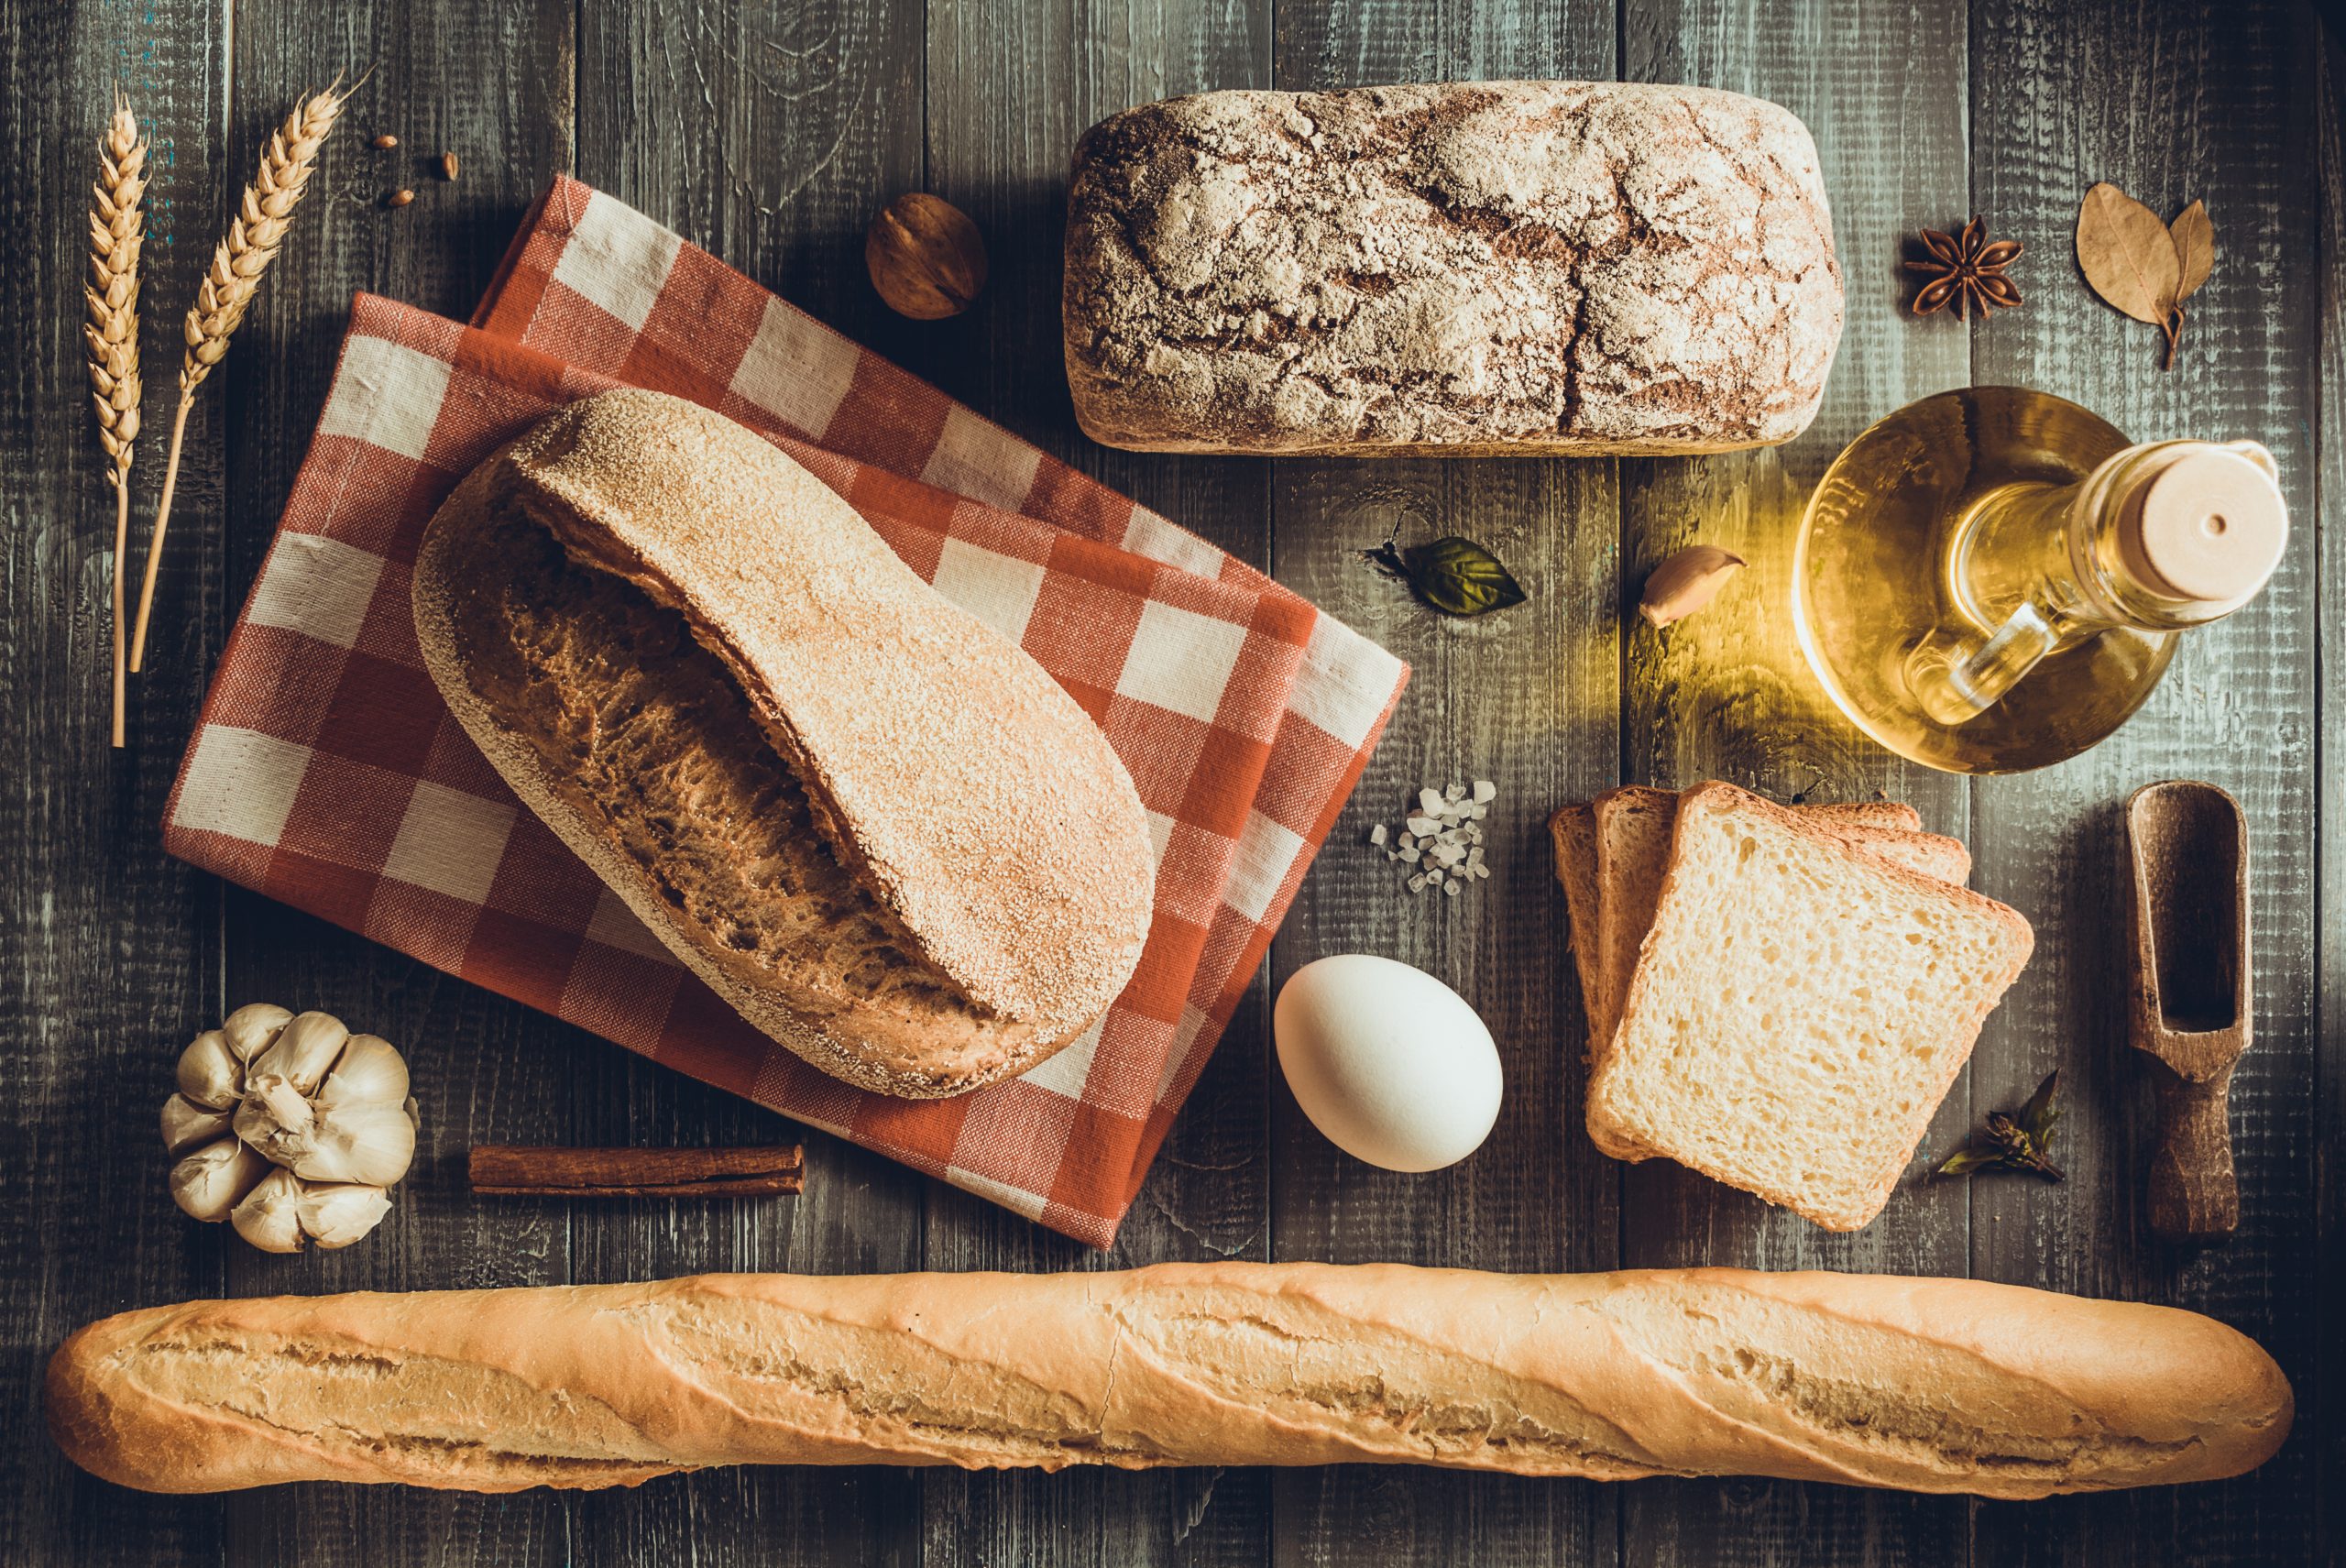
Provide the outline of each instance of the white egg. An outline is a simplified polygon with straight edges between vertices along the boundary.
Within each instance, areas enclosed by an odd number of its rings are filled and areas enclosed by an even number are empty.
[[[1306,1115],[1332,1143],[1367,1163],[1396,1171],[1422,1172],[1455,1164],[1481,1146],[1494,1124],[1503,1093],[1500,1061],[1490,1032],[1468,1003],[1442,981],[1407,964],[1370,955],[1339,955],[1320,959],[1297,970],[1283,986],[1274,1008],[1274,1032],[1282,1072]]]

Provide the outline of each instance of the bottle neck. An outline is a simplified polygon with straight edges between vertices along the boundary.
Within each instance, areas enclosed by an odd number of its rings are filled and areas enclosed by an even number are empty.
[[[1989,709],[2045,658],[2119,627],[2163,634],[2220,619],[2261,592],[2286,539],[2286,519],[2271,457],[2261,446],[2184,441],[2143,444],[2120,451],[2076,484],[2020,481],[1980,497],[1957,522],[1946,579],[1961,611],[1986,641],[1936,633],[1913,647],[1904,663],[1907,684],[1926,713],[1942,724],[1959,726]]]
[[[2066,641],[2115,626],[2154,632],[2173,631],[2219,620],[2254,598],[2264,581],[2261,572],[2246,590],[2229,597],[2193,597],[2160,576],[2143,545],[2143,514],[2154,483],[2186,459],[2199,463],[2210,455],[2243,456],[2269,477],[2273,462],[2264,449],[2247,442],[2226,447],[2196,440],[2143,444],[2112,455],[2079,482],[2066,486],[2023,483],[2001,488],[1975,502],[1957,570],[1958,583],[1984,624],[1995,625],[2022,605],[2029,605]]]

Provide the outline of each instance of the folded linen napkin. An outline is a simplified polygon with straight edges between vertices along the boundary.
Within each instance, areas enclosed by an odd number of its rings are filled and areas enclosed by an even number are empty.
[[[271,550],[229,641],[166,813],[165,846],[181,858],[562,1017],[686,1072],[914,1165],[1093,1245],[1106,1246],[1397,700],[1407,667],[1259,574],[1019,441],[804,315],[612,199],[562,179],[534,210],[472,328],[367,295],[356,301],[334,383]],[[1160,859],[1155,923],[1135,979],[1096,1029],[1025,1076],[951,1101],[894,1102],[831,1080],[750,1027],[683,969],[511,795],[466,740],[422,669],[408,612],[408,570],[425,520],[466,471],[546,411],[621,380],[692,397],[759,431],[846,497],[925,579],[1023,644],[1103,725],[1147,806]]]

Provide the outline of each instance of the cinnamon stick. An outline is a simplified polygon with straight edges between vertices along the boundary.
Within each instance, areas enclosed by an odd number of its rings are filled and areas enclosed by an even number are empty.
[[[476,1194],[499,1196],[620,1197],[735,1197],[795,1194],[803,1190],[804,1159],[802,1146],[717,1148],[584,1148],[559,1146],[477,1146],[470,1152],[469,1178]]]

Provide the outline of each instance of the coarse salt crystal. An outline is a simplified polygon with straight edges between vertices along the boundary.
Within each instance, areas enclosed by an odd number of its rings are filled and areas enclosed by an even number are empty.
[[[1496,795],[1496,784],[1490,780],[1475,780],[1472,787],[1472,799],[1478,804],[1489,803]]]

